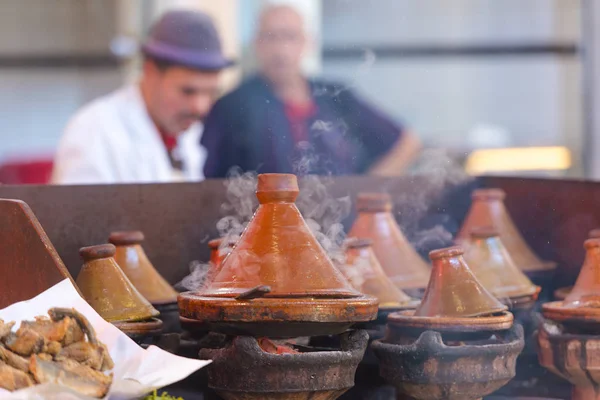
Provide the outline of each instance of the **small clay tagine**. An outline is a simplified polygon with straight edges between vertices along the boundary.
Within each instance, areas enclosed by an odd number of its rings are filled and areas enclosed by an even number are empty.
[[[129,279],[140,293],[154,306],[159,306],[169,304],[176,303],[178,294],[172,287],[156,270],[148,258],[141,244],[144,240],[144,236],[142,232],[138,231],[121,231],[110,233],[109,242],[116,246],[115,260]]]
[[[376,297],[379,301],[379,305],[380,313],[384,312],[388,313],[405,309],[414,309],[419,304],[419,300],[414,300],[394,285],[384,272],[372,249],[372,242],[370,239],[350,238],[344,243],[345,250],[346,262],[337,266],[354,288],[364,294]]]
[[[386,336],[373,342],[371,347],[380,361],[380,375],[397,388],[400,393],[416,400],[460,400],[479,399],[497,390],[515,376],[517,358],[524,346],[523,328],[518,324],[513,326],[513,317],[499,301],[481,285],[462,258],[463,249],[457,246],[430,252],[433,265],[431,278],[420,306],[416,310],[389,314]]]
[[[108,322],[130,322],[148,320],[160,314],[140,293],[130,281],[113,258],[116,251],[115,245],[109,244],[100,245],[80,248],[80,256],[84,259],[84,264],[77,278],[76,282],[87,302]]]
[[[533,284],[529,279],[515,264],[502,242],[496,230],[490,227],[475,228],[471,233],[471,241],[466,245],[465,260],[481,284],[501,301],[512,308],[532,308],[542,288]]]
[[[220,270],[207,287],[197,292],[183,293],[179,295],[180,316],[190,320],[206,321],[213,330],[232,335],[293,337],[338,334],[356,323],[374,320],[377,314],[377,299],[358,293],[335,267],[308,227],[294,203],[299,191],[296,176],[287,174],[264,174],[258,176],[257,196],[260,204],[255,214],[232,251],[223,261]]]
[[[600,327],[600,240],[599,238],[585,240],[584,247],[586,250],[586,256],[578,278],[572,290],[564,301],[559,301],[548,303],[542,305],[542,313],[545,318],[562,324],[569,328],[581,333],[586,332],[597,332]]]
[[[555,299],[560,301],[561,300],[565,300],[573,288],[573,286],[566,286],[568,287],[563,287],[555,290],[553,294]],[[587,237],[591,239],[596,238],[600,238],[600,229],[597,228],[590,231]]]
[[[422,331],[428,329],[444,332],[485,332],[509,329],[513,323],[513,315],[507,311],[507,307],[494,297],[477,279],[467,265],[462,256],[465,251],[460,247],[456,246],[429,252],[433,267],[430,280],[421,303],[416,310],[393,313],[388,317],[388,327],[391,332],[409,329],[415,331]]]
[[[552,262],[542,261],[536,256],[520,234],[504,205],[505,192],[500,189],[478,189],[473,192],[471,207],[457,236],[457,241],[459,244],[470,239],[470,235],[474,228],[487,227],[491,227],[495,229],[507,250],[513,259],[518,268],[531,277],[536,276],[541,273],[546,273],[556,268],[556,263]]]
[[[372,247],[375,254],[386,274],[400,290],[425,288],[429,279],[430,269],[426,262],[415,251],[402,232],[392,214],[392,204],[390,196],[384,193],[359,193],[357,200],[357,206],[358,216],[347,236],[352,237],[367,238],[373,241]]]

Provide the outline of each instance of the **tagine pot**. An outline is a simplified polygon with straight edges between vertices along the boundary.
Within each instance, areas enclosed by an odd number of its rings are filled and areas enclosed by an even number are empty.
[[[536,324],[532,311],[538,298],[541,288],[533,284],[529,279],[515,264],[511,256],[506,249],[495,229],[489,227],[475,228],[471,233],[471,240],[463,245],[467,248],[463,257],[481,284],[501,301],[509,307],[517,320],[523,325],[528,336],[536,329]]]
[[[584,246],[586,253],[585,260],[573,289],[564,300],[548,303],[542,305],[542,314],[545,319],[539,330],[538,340],[539,346],[539,363],[555,374],[569,381],[573,386],[572,400],[600,400],[600,338],[600,238],[593,238],[585,241]]]
[[[555,300],[565,300],[573,288],[573,286],[569,286],[565,287],[562,287],[554,291],[554,296]],[[600,229],[594,229],[589,232],[588,237],[589,238],[591,239],[600,238]]]
[[[125,332],[135,336],[139,333],[139,335],[158,334],[162,328],[162,321],[158,320],[159,312],[140,293],[130,281],[116,262],[114,258],[116,250],[115,246],[110,244],[85,247],[80,249],[80,255],[84,261],[76,282],[85,300],[107,321],[117,325]]]
[[[497,231],[502,242],[513,259],[515,264],[535,282],[541,284],[540,281],[546,281],[552,278],[552,274],[556,268],[556,263],[540,260],[534,253],[521,235],[504,205],[505,192],[500,189],[479,189],[472,192],[472,204],[457,236],[458,244],[469,240],[470,234],[474,228],[491,227]]]
[[[372,241],[368,239],[352,238],[348,238],[344,244],[345,252],[345,262],[337,266],[343,274],[354,288],[361,293],[377,298],[379,302],[379,312],[378,321],[384,322],[390,312],[408,309],[414,309],[420,302],[412,298],[395,286],[385,273],[382,268],[372,249]]]
[[[160,317],[163,322],[163,328],[165,332],[176,332],[180,331],[178,307],[177,304],[177,292],[158,272],[154,267],[148,258],[141,244],[145,239],[144,234],[140,231],[119,231],[110,233],[109,240],[116,248],[114,259],[134,286],[160,313]]]
[[[360,193],[357,198],[357,206],[358,215],[348,235],[350,237],[366,238],[372,240],[372,248],[383,269],[392,282],[400,289],[405,291],[410,290],[414,291],[425,288],[429,279],[430,269],[426,262],[416,252],[403,234],[392,213],[392,204],[390,196],[384,193]]]
[[[355,290],[333,264],[310,230],[294,203],[299,192],[296,176],[287,174],[264,174],[258,176],[257,195],[260,205],[232,251],[223,261],[220,270],[205,289],[179,294],[180,315],[184,318],[206,322],[211,330],[227,334],[245,336],[292,337],[337,334],[342,333],[356,323],[372,321],[377,315],[377,300]]]
[[[515,376],[516,360],[524,346],[524,335],[521,325],[513,325],[513,317],[505,305],[500,302],[479,282],[462,257],[463,251],[459,246],[430,252],[433,265],[431,278],[420,306],[416,310],[393,313],[389,315],[386,335],[383,339],[374,341],[371,346],[380,361],[380,375],[395,386],[402,396],[419,400],[457,400],[480,399],[504,386]]]

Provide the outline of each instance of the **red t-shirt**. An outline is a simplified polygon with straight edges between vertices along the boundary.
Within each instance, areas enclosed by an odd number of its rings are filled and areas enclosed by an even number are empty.
[[[309,133],[308,120],[317,114],[317,106],[312,101],[305,103],[284,103],[285,113],[290,125],[292,138],[295,144],[304,141],[309,141]]]
[[[177,138],[174,136],[159,130],[162,140],[166,148],[169,153],[176,147],[177,147]]]

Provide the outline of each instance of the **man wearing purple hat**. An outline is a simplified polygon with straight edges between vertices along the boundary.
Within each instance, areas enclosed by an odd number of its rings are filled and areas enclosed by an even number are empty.
[[[218,34],[210,17],[203,13],[195,11],[173,11],[165,14],[153,25],[147,38],[142,47],[144,59],[142,76],[138,82],[96,100],[82,108],[70,121],[62,138],[57,152],[53,174],[53,183],[74,184],[144,182],[169,182],[179,180],[203,180],[202,169],[207,151],[200,146],[201,124],[211,107],[219,91],[219,78],[221,70],[233,64],[223,54]]]

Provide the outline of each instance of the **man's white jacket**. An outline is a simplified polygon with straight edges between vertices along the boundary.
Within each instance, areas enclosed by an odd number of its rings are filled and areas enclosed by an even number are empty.
[[[206,157],[206,150],[200,145],[201,123],[196,123],[179,137],[177,149],[184,165],[183,174],[172,168],[168,153],[159,132],[149,116],[138,85],[134,84],[123,88],[102,98],[97,99],[80,110],[69,122],[59,145],[55,160],[52,182],[59,184],[95,184],[169,182],[180,180],[196,181],[204,179],[202,171]]]

